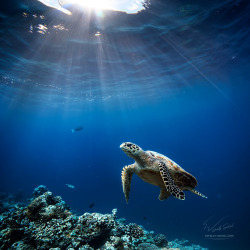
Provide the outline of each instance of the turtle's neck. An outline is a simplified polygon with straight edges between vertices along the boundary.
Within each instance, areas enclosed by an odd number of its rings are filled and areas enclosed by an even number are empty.
[[[144,165],[145,162],[148,157],[148,155],[145,151],[141,150],[141,152],[137,155],[133,155],[132,157],[138,164],[143,165]]]

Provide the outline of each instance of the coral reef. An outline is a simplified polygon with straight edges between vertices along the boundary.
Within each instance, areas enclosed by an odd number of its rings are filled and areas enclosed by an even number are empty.
[[[3,212],[13,211],[19,207],[22,207],[27,205],[26,199],[23,196],[22,192],[20,192],[14,195],[5,193],[1,192],[3,193],[0,193],[0,214],[5,213]]]
[[[34,189],[33,194],[33,198],[36,198],[41,195],[44,194],[44,193],[49,191],[46,186],[42,185],[38,186],[38,187]]]
[[[81,216],[77,216],[71,213],[69,208],[59,196],[55,196],[44,186],[40,186],[34,190],[33,197],[28,205],[23,207],[19,206],[12,210],[5,210],[0,216],[0,249],[36,250],[37,249],[41,250],[45,249],[56,250],[72,250],[76,249],[81,250],[93,250],[97,249],[101,250],[108,249],[106,250],[138,249],[143,250],[166,249],[184,249],[188,250],[193,249],[202,250],[201,246],[184,246],[187,242],[182,242],[178,241],[168,242],[165,236],[161,234],[156,235],[152,232],[146,231],[143,227],[133,223],[126,225],[123,219],[117,219],[117,209],[113,209],[111,214],[89,213],[85,213]]]

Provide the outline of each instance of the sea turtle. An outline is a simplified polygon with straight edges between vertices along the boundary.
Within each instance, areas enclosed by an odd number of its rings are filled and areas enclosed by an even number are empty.
[[[150,151],[145,151],[137,145],[133,143],[129,142],[125,142],[120,145],[120,147],[127,155],[135,160],[135,163],[124,167],[122,171],[122,180],[123,190],[127,204],[129,199],[129,195],[132,177],[134,173],[138,175],[142,180],[149,183],[160,187],[160,191],[159,200],[165,200],[171,195],[181,200],[185,200],[185,195],[183,190],[188,190],[204,198],[208,198],[193,188],[197,187],[197,181],[195,177],[190,174],[183,169],[177,164],[167,157],[163,155],[156,152]]]

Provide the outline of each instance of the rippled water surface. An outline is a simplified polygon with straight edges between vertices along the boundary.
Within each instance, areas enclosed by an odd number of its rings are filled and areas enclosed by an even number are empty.
[[[248,249],[249,213],[249,201],[248,197],[250,133],[249,107],[250,103],[249,70],[250,40],[249,35],[250,1],[185,1],[155,0],[147,1],[146,9],[134,14],[108,10],[96,11],[74,5],[64,5],[73,15],[69,15],[34,0],[9,0],[0,6],[0,155],[1,159],[0,190],[14,192],[21,191],[29,195],[36,186],[44,184],[57,195],[61,195],[73,209],[83,212],[89,210],[89,204],[95,203],[95,207],[90,212],[110,212],[114,207],[118,207],[118,216],[127,218],[129,222],[134,222],[144,225],[147,229],[166,234],[168,239],[185,238],[210,249]],[[120,173],[123,166],[133,163],[118,147],[124,141],[135,142],[144,149],[153,150],[168,156],[197,178],[199,185],[198,190],[208,196],[207,201],[188,192],[186,202],[178,201],[172,197],[162,202],[157,200],[159,189],[134,177],[132,184],[130,202],[126,205],[121,186]],[[217,241],[212,239],[204,224],[211,217],[211,227],[222,219],[223,224],[233,225],[230,229],[219,232],[230,236],[225,240]],[[71,128],[83,127],[81,131],[72,134]],[[74,185],[74,190],[67,188],[66,183]]]
[[[1,16],[1,94],[3,98],[18,100],[25,97],[25,101],[54,105],[61,105],[67,103],[81,103],[95,99],[120,98],[159,96],[163,96],[167,93],[186,88],[196,84],[220,85],[235,67],[249,62],[246,55],[249,51],[249,39],[247,25],[249,18],[249,7],[246,1],[231,1],[217,2],[202,1],[201,3],[180,1],[152,1],[147,9],[137,14],[128,15],[122,12],[103,11],[100,13],[73,7],[71,16],[45,6],[37,1],[13,1],[2,7]]]

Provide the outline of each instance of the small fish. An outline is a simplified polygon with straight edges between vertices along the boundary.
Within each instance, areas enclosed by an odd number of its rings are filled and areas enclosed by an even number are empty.
[[[144,220],[148,219],[146,218],[148,217],[143,217]]]
[[[89,205],[89,208],[91,208],[96,204],[94,203],[93,203]]]
[[[64,184],[70,188],[74,189],[76,187],[74,185],[68,184]]]
[[[80,126],[78,127],[77,127],[73,129],[71,129],[72,133],[77,132],[83,130],[83,128],[84,127]]]

